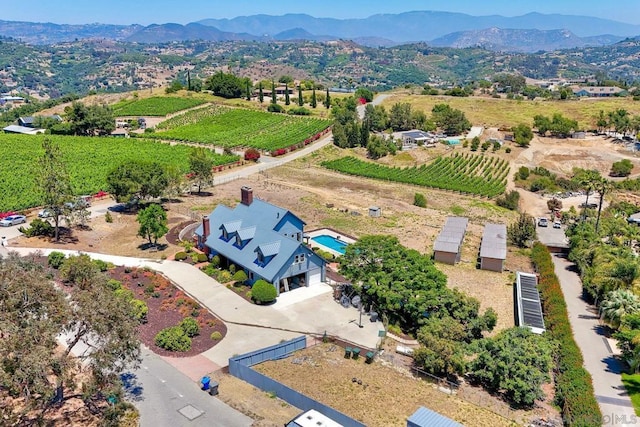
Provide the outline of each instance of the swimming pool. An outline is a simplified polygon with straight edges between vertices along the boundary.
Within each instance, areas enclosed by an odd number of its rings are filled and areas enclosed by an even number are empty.
[[[310,238],[319,245],[321,245],[343,254],[345,253],[345,250],[348,243],[339,240],[332,236],[323,234]]]

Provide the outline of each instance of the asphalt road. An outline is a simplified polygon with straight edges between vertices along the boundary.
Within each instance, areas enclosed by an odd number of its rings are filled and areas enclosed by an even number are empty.
[[[195,383],[148,349],[143,347],[143,361],[137,370],[125,373],[122,377],[127,395],[127,400],[131,402],[139,409],[141,416],[141,427],[171,426],[234,427],[249,427],[253,423],[252,419],[228,406],[215,397],[200,389],[199,385]],[[219,393],[225,393],[222,388]]]
[[[584,357],[584,366],[592,376],[595,395],[603,415],[603,426],[637,426],[640,421],[635,415],[630,399],[621,381],[622,363],[614,356],[604,334],[596,308],[586,302],[582,297],[582,284],[574,265],[562,256],[554,253],[553,258],[556,274],[559,279],[565,299],[574,337]]]

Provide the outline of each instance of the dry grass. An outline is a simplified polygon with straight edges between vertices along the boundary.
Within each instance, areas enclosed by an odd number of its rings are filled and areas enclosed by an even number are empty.
[[[640,103],[631,101],[627,98],[585,99],[562,101],[547,100],[521,101],[483,97],[466,97],[430,96],[414,95],[404,92],[399,92],[393,96],[386,99],[382,104],[388,109],[397,102],[408,102],[415,108],[430,113],[434,105],[442,103],[448,104],[454,108],[462,110],[470,121],[475,125],[482,125],[490,127],[510,128],[520,123],[533,124],[533,117],[538,114],[549,116],[555,113],[560,113],[579,122],[580,128],[595,129],[595,117],[601,109],[606,112],[621,108],[626,109],[632,115],[640,114]]]
[[[365,364],[363,356],[359,360],[345,359],[343,348],[330,344],[322,344],[297,352],[287,359],[267,362],[253,367],[258,371],[334,408],[372,427],[406,426],[406,419],[420,406],[426,406],[467,426],[483,426],[492,427],[517,425],[515,423],[490,411],[438,390],[436,386],[414,378],[381,363]],[[518,415],[528,419],[529,414],[523,412]],[[351,381],[354,377],[362,383]]]

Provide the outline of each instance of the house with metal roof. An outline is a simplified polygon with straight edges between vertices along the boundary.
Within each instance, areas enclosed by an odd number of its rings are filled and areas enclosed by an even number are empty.
[[[3,128],[3,132],[7,133],[26,134],[33,135],[45,133],[47,131],[44,129],[39,129],[35,128],[16,125],[10,125]]]
[[[504,270],[504,261],[506,260],[507,250],[507,229],[505,224],[486,224],[484,228],[480,249],[480,269],[501,272]]]
[[[434,242],[434,260],[452,265],[460,261],[462,245],[468,224],[468,218],[462,217],[447,217],[445,224]]]
[[[421,130],[414,129],[409,131],[402,132],[401,136],[404,150],[414,148],[421,146],[434,145],[436,140],[434,135],[429,132],[425,132]]]
[[[407,419],[407,427],[463,427],[462,424],[456,422],[436,412],[424,407],[421,407]]]
[[[541,334],[546,331],[542,310],[540,296],[537,286],[538,282],[536,275],[522,272],[517,272],[516,279],[516,320],[517,326],[526,327],[530,329],[533,333]]]
[[[278,293],[299,287],[316,285],[325,281],[326,261],[311,250],[303,241],[305,223],[293,213],[258,198],[254,198],[252,188],[244,186],[241,190],[241,202],[233,209],[220,204],[207,216],[203,217],[203,222],[196,230],[197,246],[211,258],[217,255],[220,259],[222,265],[235,265],[237,269],[243,269],[247,274],[249,284],[262,279],[274,285]]]

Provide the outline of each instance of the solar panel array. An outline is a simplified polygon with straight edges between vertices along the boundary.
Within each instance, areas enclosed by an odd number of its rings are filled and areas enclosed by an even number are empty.
[[[518,314],[517,312],[518,326],[524,326],[528,327],[535,333],[541,333],[545,331],[544,320],[541,306],[540,295],[537,286],[537,276],[528,273],[517,272],[516,288],[517,306]]]
[[[453,253],[460,254],[460,251],[468,223],[468,218],[462,217],[447,217],[445,224],[435,241],[434,246],[434,251]]]

